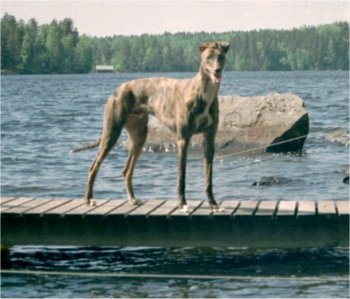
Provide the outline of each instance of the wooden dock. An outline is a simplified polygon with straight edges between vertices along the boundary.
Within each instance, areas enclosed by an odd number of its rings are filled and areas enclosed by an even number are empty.
[[[189,200],[190,212],[185,213],[178,209],[176,200],[149,200],[139,207],[130,205],[127,201],[117,200],[96,200],[96,206],[85,206],[83,199],[65,199],[14,197],[2,197],[0,206],[1,216],[1,243],[7,245],[65,245],[88,246],[149,246],[178,247],[189,246],[275,248],[291,248],[336,246],[349,247],[349,201],[306,201],[228,200],[221,202],[226,211],[219,213],[213,213],[206,201]]]

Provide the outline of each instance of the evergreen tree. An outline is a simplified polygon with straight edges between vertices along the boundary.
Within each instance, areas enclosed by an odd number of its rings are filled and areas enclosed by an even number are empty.
[[[23,40],[21,50],[21,55],[20,70],[21,68],[24,73],[35,73],[35,69],[36,43],[36,38],[38,31],[38,26],[37,22],[33,19],[31,19],[27,25],[25,27]]]
[[[5,14],[1,20],[1,68],[11,70],[18,70],[19,66],[21,62],[21,50],[23,37],[24,33],[23,26],[24,26],[23,22],[17,22],[14,16],[9,15]]]
[[[93,67],[93,61],[92,44],[91,39],[85,36],[84,36],[80,38],[75,50],[74,57],[74,67],[73,71],[77,73],[87,73],[91,71]]]
[[[48,62],[49,71],[53,73],[58,73],[63,71],[64,70],[62,61],[64,56],[63,56],[61,39],[60,38],[58,24],[56,20],[55,20],[50,23],[46,40],[47,56],[49,61]]]
[[[67,18],[59,23],[59,30],[61,46],[61,52],[62,50],[61,57],[62,55],[61,68],[62,72],[69,73],[73,71],[74,69],[75,50],[77,46],[79,40],[79,36],[78,31],[74,28],[73,21]]]
[[[48,25],[44,25],[39,27],[38,32],[35,39],[35,47],[34,68],[34,72],[37,73],[49,73],[49,61],[48,52],[46,46],[46,40],[48,33]]]

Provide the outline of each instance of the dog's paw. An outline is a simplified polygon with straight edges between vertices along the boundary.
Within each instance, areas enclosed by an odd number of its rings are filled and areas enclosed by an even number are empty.
[[[85,204],[88,206],[96,206],[97,204],[95,200],[91,200],[89,201],[85,201]]]
[[[215,205],[211,206],[213,212],[216,213],[221,213],[225,211],[225,208],[219,205]]]
[[[184,213],[189,213],[190,212],[190,208],[189,205],[184,205],[179,209]]]
[[[138,199],[134,198],[135,199],[130,200],[130,203],[133,205],[137,206],[141,206],[143,203],[144,202]]]

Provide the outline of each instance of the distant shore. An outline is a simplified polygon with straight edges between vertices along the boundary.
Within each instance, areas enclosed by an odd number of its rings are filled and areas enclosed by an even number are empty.
[[[117,36],[101,38],[80,35],[71,18],[66,18],[60,22],[55,20],[48,24],[39,25],[34,19],[27,22],[17,19],[13,16],[6,14],[1,18],[2,49],[1,74],[65,74],[88,73],[92,71],[98,71],[97,67],[101,67],[124,73],[147,72],[196,72],[198,68],[199,53],[198,48],[202,42],[224,40],[230,42],[230,49],[227,55],[225,67],[226,71],[273,71],[318,70],[349,70],[349,22],[338,22],[315,26],[306,26],[290,30],[270,30],[234,31],[218,33],[201,32],[197,33],[182,32],[174,34],[165,33],[158,35],[146,34],[139,36]]]
[[[104,75],[109,74],[113,75],[113,74],[117,75],[124,74],[169,74],[170,77],[172,75],[170,74],[179,73],[195,73],[192,71],[170,71],[166,72],[162,71],[158,71],[141,72],[143,71],[135,72],[130,72],[98,73],[94,72],[84,73],[22,73],[9,70],[0,70],[0,75],[3,76],[15,76],[46,75],[90,75],[94,74],[95,75],[99,75],[103,74]],[[297,72],[349,72],[346,70],[280,70],[272,71],[268,70],[246,71],[234,71],[230,70],[225,72],[249,73],[252,73],[277,72],[275,73],[282,72],[290,73]]]

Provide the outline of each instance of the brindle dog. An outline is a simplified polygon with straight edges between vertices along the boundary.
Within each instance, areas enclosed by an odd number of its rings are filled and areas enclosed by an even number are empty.
[[[108,100],[105,108],[103,129],[101,137],[93,144],[72,151],[75,152],[100,145],[96,157],[89,170],[87,186],[85,197],[86,203],[90,204],[93,197],[93,185],[101,163],[117,141],[124,126],[127,130],[129,138],[129,155],[123,172],[129,201],[133,204],[138,205],[142,203],[135,198],[132,183],[132,177],[136,161],[146,140],[148,130],[147,126],[149,113],[153,115],[169,128],[177,134],[178,158],[178,167],[177,188],[179,207],[185,210],[188,209],[185,196],[185,183],[187,152],[191,136],[198,133],[202,133],[204,150],[206,183],[205,190],[211,208],[216,211],[222,210],[213,197],[212,183],[214,148],[214,141],[218,124],[218,92],[225,62],[225,55],[229,48],[229,42],[202,43],[199,48],[201,60],[199,71],[194,78],[181,80],[166,78],[153,78],[132,80],[121,85]]]

